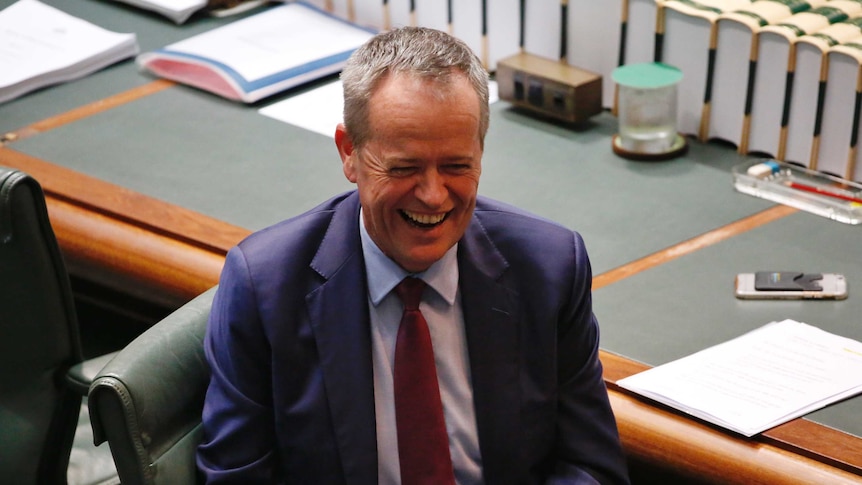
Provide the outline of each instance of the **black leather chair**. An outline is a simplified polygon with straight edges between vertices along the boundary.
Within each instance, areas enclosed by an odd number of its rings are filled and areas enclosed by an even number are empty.
[[[152,327],[121,350],[95,377],[89,391],[89,403],[94,435],[97,443],[108,440],[119,476],[124,485],[187,485],[201,482],[195,464],[195,450],[201,439],[201,414],[210,371],[204,356],[203,339],[215,288],[200,295]]]
[[[67,376],[69,369],[83,360],[75,307],[66,267],[49,221],[43,192],[38,182],[23,172],[0,167],[0,367],[0,466],[0,482],[19,484],[65,484],[87,377],[80,373],[74,380],[78,385],[72,385]],[[88,450],[77,450],[76,457],[84,462],[75,465],[77,478],[82,478],[91,461],[99,461],[98,454],[108,455],[106,447],[99,450],[90,445]],[[114,473],[109,469],[108,478]]]

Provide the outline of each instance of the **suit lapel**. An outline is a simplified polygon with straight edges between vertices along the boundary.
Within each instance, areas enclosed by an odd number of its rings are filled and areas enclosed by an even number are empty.
[[[488,238],[475,217],[473,222],[459,245],[459,261],[460,283],[471,369],[473,392],[485,483],[504,483],[511,480],[517,467],[520,419],[519,355],[518,301],[513,291],[499,281],[508,264]]]
[[[347,484],[377,483],[376,421],[374,405],[370,326],[367,305],[367,285],[358,232],[358,196],[354,193],[336,209],[328,230],[312,263],[312,268],[326,280],[306,297],[317,344],[332,419]],[[520,362],[517,295],[500,281],[508,264],[491,242],[475,217],[459,245],[459,273],[479,438],[485,483],[504,483],[510,480],[517,468],[520,427],[520,396],[519,376]]]
[[[358,230],[358,198],[355,194],[343,202],[336,210],[328,230],[312,263],[312,268],[327,280],[306,297],[320,359],[330,411],[346,483],[364,484],[377,482],[377,451],[369,316],[367,308],[367,287]]]

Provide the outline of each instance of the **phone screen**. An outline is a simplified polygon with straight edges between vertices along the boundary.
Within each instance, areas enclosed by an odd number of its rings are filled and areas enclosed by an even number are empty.
[[[819,273],[807,273],[791,271],[759,271],[755,273],[755,289],[758,291],[822,291],[823,289],[820,283],[823,279],[823,274]]]
[[[737,298],[744,299],[843,299],[847,297],[847,284],[843,275],[832,273],[809,273],[793,271],[761,271],[754,273],[741,273],[737,275],[735,283],[735,294]]]

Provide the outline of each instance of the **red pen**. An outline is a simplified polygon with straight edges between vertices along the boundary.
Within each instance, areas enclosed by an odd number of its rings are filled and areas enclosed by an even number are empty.
[[[792,181],[787,181],[786,185],[792,188],[821,195],[835,198],[859,204],[862,204],[862,198],[860,198],[836,192],[819,187],[800,183]]]

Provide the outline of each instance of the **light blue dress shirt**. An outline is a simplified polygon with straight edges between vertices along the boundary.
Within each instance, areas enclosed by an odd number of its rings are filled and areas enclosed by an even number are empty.
[[[475,418],[468,352],[458,283],[457,244],[426,271],[412,275],[425,281],[429,288],[424,292],[420,308],[428,324],[434,351],[438,380],[456,481],[460,485],[482,484],[481,459]],[[400,485],[400,476],[393,390],[394,355],[398,328],[402,313],[402,304],[392,290],[405,276],[411,276],[381,251],[368,234],[360,213],[359,222],[362,246],[368,279],[376,420],[378,461],[378,484],[383,485]]]

